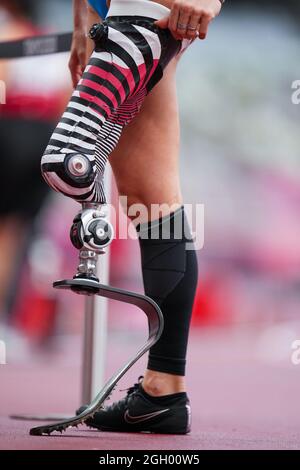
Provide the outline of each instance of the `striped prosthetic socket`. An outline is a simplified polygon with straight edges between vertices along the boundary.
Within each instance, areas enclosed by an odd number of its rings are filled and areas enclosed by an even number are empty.
[[[107,159],[117,144],[123,129],[138,113],[145,97],[162,76],[162,70],[180,48],[180,42],[170,38],[170,44],[166,48],[166,34],[158,34],[158,28],[153,25],[153,19],[132,16],[126,17],[109,17],[92,30],[96,46],[82,77],[75,90],[66,109],[49,142],[41,162],[43,175],[48,184],[55,190],[80,202],[106,202],[103,184],[103,178]]]

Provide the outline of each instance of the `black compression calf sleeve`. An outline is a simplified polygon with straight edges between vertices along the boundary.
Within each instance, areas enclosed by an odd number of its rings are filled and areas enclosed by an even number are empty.
[[[198,275],[197,259],[191,238],[183,206],[174,212],[157,220],[136,226],[139,238],[145,294],[155,300],[161,308],[164,318],[164,328],[161,338],[150,350],[148,364],[148,369],[179,375],[185,375],[186,355],[190,322]]]

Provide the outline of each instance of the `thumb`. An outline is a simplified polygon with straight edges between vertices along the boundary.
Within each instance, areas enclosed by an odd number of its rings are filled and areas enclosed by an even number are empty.
[[[169,16],[162,18],[161,19],[154,22],[156,26],[157,26],[164,29],[168,28],[169,18]]]

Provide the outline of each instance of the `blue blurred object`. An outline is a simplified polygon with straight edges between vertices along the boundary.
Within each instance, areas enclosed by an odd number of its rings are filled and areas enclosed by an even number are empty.
[[[106,17],[108,10],[106,3],[106,0],[88,0],[89,3],[97,12],[103,19]]]

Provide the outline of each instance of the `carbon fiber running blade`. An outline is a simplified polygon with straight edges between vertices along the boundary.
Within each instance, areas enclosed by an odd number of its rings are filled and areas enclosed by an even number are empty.
[[[163,328],[163,318],[162,313],[158,305],[149,297],[124,290],[103,285],[94,280],[84,279],[74,279],[58,281],[53,284],[55,288],[71,290],[79,294],[90,295],[97,295],[137,306],[144,312],[148,320],[148,326],[149,332],[147,341],[130,360],[113,375],[84,412],[77,416],[53,424],[35,427],[29,430],[31,435],[48,435],[55,431],[61,432],[65,431],[68,427],[76,427],[80,424],[82,424],[96,412],[101,408],[104,402],[109,396],[119,381],[130,368],[157,342],[161,335]]]

